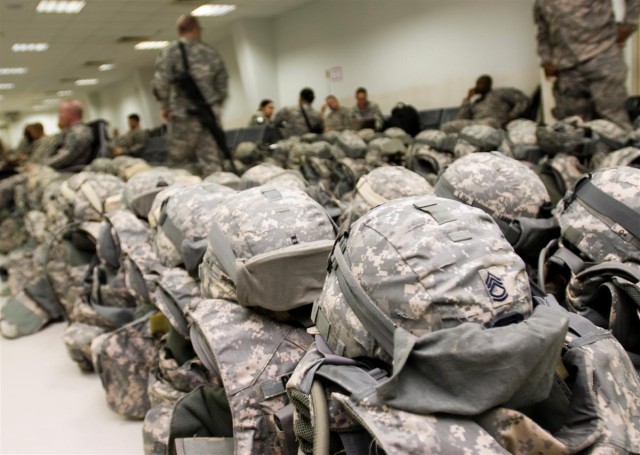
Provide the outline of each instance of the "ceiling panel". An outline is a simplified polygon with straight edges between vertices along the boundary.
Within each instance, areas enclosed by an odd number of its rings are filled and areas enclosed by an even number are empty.
[[[77,88],[71,81],[64,83],[59,80],[66,78],[99,78],[101,86],[130,76],[132,69],[152,67],[158,51],[134,51],[132,43],[117,43],[118,38],[125,36],[145,36],[151,39],[170,40],[176,37],[175,23],[178,16],[195,8],[207,0],[177,3],[172,0],[88,0],[85,9],[78,15],[40,14],[34,12],[39,0],[0,0],[0,67],[27,67],[30,71],[24,76],[0,76],[0,82],[12,82],[16,84],[16,89],[0,91],[4,99],[0,101],[0,113],[19,110],[27,111],[46,98],[52,98],[55,91],[71,88],[76,93],[96,91],[96,87]],[[202,18],[205,39],[209,41],[217,40],[230,34],[230,24],[241,18],[275,16],[311,0],[220,0],[212,3],[234,3],[238,8],[227,16],[216,18]],[[10,46],[17,42],[48,42],[50,46],[45,53],[13,53]],[[109,72],[99,72],[97,68],[83,66],[87,60],[107,60],[116,63],[116,69]]]

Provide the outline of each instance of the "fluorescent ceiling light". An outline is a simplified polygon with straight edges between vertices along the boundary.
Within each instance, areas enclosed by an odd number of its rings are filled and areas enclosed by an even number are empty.
[[[43,52],[49,49],[49,43],[16,43],[12,45],[12,52]]]
[[[68,97],[73,95],[73,91],[69,90],[61,90],[56,93],[58,97]]]
[[[51,106],[43,105],[35,105],[34,107],[33,105],[33,110],[38,111],[51,110],[52,108]]]
[[[103,72],[106,71],[110,71],[114,69],[115,68],[115,64],[109,63],[107,64],[102,64],[99,66],[99,70]]]
[[[0,90],[8,90],[13,89],[15,88],[15,84],[11,83],[0,83]]]
[[[230,13],[236,9],[236,5],[229,5],[221,4],[219,5],[207,4],[199,7],[192,11],[192,16],[221,16]]]
[[[53,99],[46,99],[42,101],[42,104],[47,105],[56,105],[60,103],[60,99],[56,98],[51,98]]]
[[[99,81],[98,79],[79,79],[75,81],[75,84],[78,86],[85,86],[96,85],[100,82]]]
[[[166,47],[170,44],[168,41],[144,41],[138,43],[134,46],[136,50],[155,50],[162,49]]]
[[[82,0],[41,0],[35,9],[39,13],[47,13],[70,14],[77,14],[86,6],[86,2]]]
[[[0,75],[17,75],[26,74],[28,71],[28,69],[23,67],[16,67],[14,68],[7,67],[3,68],[0,68]]]

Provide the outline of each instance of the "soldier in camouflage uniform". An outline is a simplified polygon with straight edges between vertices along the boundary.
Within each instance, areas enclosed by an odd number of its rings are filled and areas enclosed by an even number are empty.
[[[315,98],[313,90],[309,88],[304,88],[300,93],[299,101],[298,105],[285,107],[278,111],[274,120],[274,124],[280,129],[285,139],[294,136],[301,136],[309,132],[319,134],[323,132],[324,128],[324,123],[321,114],[311,106]]]
[[[321,113],[326,116],[324,120],[325,124],[325,131],[342,131],[350,128],[351,122],[351,115],[348,109],[340,105],[338,99],[333,95],[326,96],[326,102],[321,109]],[[328,110],[328,113],[324,113]]]
[[[265,99],[261,101],[258,111],[252,115],[249,121],[248,126],[267,126],[272,123],[271,119],[274,111],[274,104],[272,100],[268,99]]]
[[[479,123],[498,128],[521,116],[529,105],[529,98],[519,90],[514,88],[502,88],[492,89],[492,78],[487,75],[482,75],[477,79],[475,87],[471,88],[460,109],[457,120],[451,121],[442,126],[442,130],[448,133],[457,132],[466,126]]]
[[[146,143],[149,134],[144,130],[140,128],[140,117],[136,114],[132,114],[128,116],[128,123],[130,130],[125,134],[115,138],[112,142],[113,147],[112,152],[115,157],[123,154],[130,155],[136,155],[140,154]]]
[[[352,109],[351,114],[352,118],[359,119],[368,119],[372,118],[375,119],[375,129],[378,131],[382,131],[384,124],[384,118],[379,106],[375,103],[368,100],[368,93],[366,89],[361,87],[356,90],[355,96],[356,100],[356,104]]]
[[[195,114],[195,104],[174,81],[184,74],[180,43],[184,45],[190,68],[190,73],[214,114],[219,125],[222,105],[227,97],[227,86],[228,74],[219,53],[200,41],[201,29],[197,19],[189,15],[179,17],[178,23],[179,41],[174,42],[160,53],[157,59],[152,86],[154,95],[161,106],[161,115],[169,124],[169,162],[174,166],[195,170],[204,175],[208,175],[221,169],[220,149],[209,131]]]
[[[83,110],[81,103],[76,100],[72,100],[61,103],[58,114],[58,125],[62,131],[53,141],[47,142],[48,147],[44,150],[37,150],[38,159],[41,159],[40,163],[58,170],[63,170],[86,164],[90,161],[92,152],[93,134],[90,128],[86,124],[82,122]],[[25,170],[30,170],[34,167],[33,163],[25,165]]]
[[[630,120],[625,108],[627,93],[625,84],[627,69],[622,52],[622,46],[637,27],[640,16],[640,0],[626,0],[626,12],[623,24],[616,24],[611,0],[578,0],[570,2],[559,2],[552,0],[537,0],[534,7],[534,16],[537,27],[538,50],[546,76],[556,78],[553,89],[556,102],[555,117],[559,119],[578,114],[585,120],[590,120],[599,116],[612,121],[626,129],[631,130]]]

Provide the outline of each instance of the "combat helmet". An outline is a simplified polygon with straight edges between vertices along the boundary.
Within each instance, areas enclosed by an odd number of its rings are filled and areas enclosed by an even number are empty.
[[[440,176],[435,187],[436,196],[457,200],[481,209],[492,216],[510,242],[519,254],[537,257],[539,250],[558,234],[557,223],[551,216],[552,207],[549,194],[541,179],[527,166],[523,163],[497,152],[485,153],[480,152],[468,155],[455,161]]]
[[[391,361],[394,328],[399,327],[418,337],[428,333],[457,326],[464,322],[492,325],[502,317],[527,317],[532,311],[532,300],[524,263],[514,252],[490,216],[482,211],[456,201],[429,196],[419,196],[394,200],[373,209],[358,220],[340,236],[333,250],[329,272],[322,293],[314,306],[313,318],[320,332],[334,353],[350,358],[367,357]],[[372,321],[369,312],[383,316],[373,324],[383,324],[375,330],[367,321]],[[386,333],[386,344],[380,342],[372,330]],[[353,304],[354,295],[356,300],[370,302],[362,312],[362,306]]]
[[[572,250],[582,256],[586,261],[599,263],[604,261],[633,262],[640,265],[640,230],[637,223],[640,218],[640,169],[625,166],[600,170],[585,176],[570,190],[558,206],[558,216],[563,244],[570,246]]]

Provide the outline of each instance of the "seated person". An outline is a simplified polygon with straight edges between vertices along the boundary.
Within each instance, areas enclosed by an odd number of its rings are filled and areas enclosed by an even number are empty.
[[[359,119],[375,119],[375,129],[380,130],[383,128],[384,120],[381,110],[377,104],[368,100],[368,94],[366,88],[361,87],[356,90],[355,99],[356,97],[356,103],[351,112],[352,118]]]
[[[92,157],[93,135],[90,127],[82,122],[83,110],[81,103],[77,100],[61,102],[58,113],[58,125],[62,131],[52,141],[48,142],[47,146],[37,152],[37,162],[33,159],[23,168],[28,171],[36,164],[46,165],[58,170],[67,170],[73,167],[88,164]]]
[[[325,131],[342,131],[351,127],[351,113],[346,107],[341,106],[337,98],[333,95],[326,96],[326,102],[322,107],[320,112],[324,115]]]
[[[267,126],[271,124],[271,120],[274,110],[274,104],[272,100],[268,99],[263,99],[260,104],[258,111],[251,116],[248,126]]]
[[[311,106],[315,98],[313,90],[309,88],[304,88],[300,93],[298,104],[293,106],[285,107],[278,111],[273,122],[275,126],[281,129],[281,133],[285,139],[294,136],[301,136],[308,133],[312,133],[321,134],[324,130],[324,124],[322,115]]]
[[[113,156],[128,155],[139,155],[145,146],[148,138],[148,133],[140,127],[140,117],[136,114],[132,114],[128,116],[128,121],[129,131],[123,135],[115,137],[112,142],[112,152]]]
[[[475,87],[471,88],[463,102],[458,115],[458,119],[444,124],[441,129],[447,133],[459,132],[462,128],[474,124],[484,124],[496,128],[502,127],[523,114],[529,105],[529,99],[523,92],[514,88],[500,88],[492,89],[492,78],[487,75],[482,75],[477,79]]]

